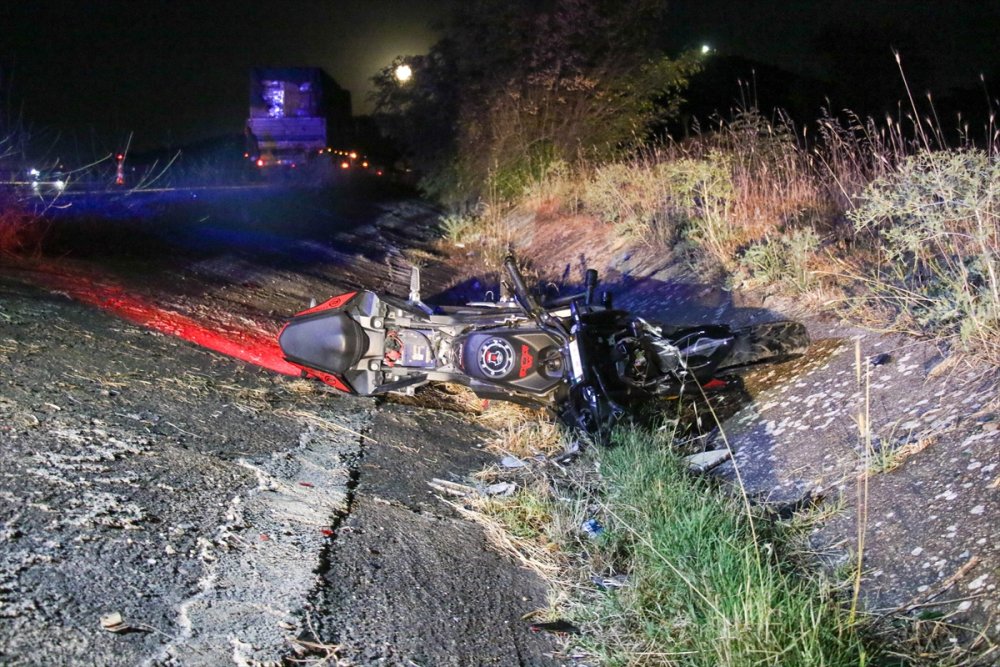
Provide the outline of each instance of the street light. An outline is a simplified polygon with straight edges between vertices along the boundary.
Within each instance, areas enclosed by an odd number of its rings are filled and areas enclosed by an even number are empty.
[[[413,73],[411,67],[405,63],[395,67],[394,73],[397,80],[401,83],[405,83],[411,79]]]

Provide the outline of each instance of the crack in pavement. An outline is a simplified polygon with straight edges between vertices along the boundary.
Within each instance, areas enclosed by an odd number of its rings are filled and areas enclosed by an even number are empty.
[[[208,570],[199,582],[199,592],[178,607],[178,625],[183,631],[145,665],[242,665],[279,663],[293,641],[301,634],[305,605],[315,587],[317,567],[322,568],[322,556],[343,516],[350,512],[362,440],[349,432],[319,428],[309,419],[296,447],[253,459],[239,459],[239,464],[257,476],[257,486],[244,495],[234,496],[212,540],[201,538],[201,556]],[[351,414],[341,406],[338,421],[352,420],[350,431],[360,431],[371,418],[371,410],[356,410]]]

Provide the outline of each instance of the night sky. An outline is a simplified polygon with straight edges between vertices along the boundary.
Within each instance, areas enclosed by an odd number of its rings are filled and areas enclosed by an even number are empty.
[[[217,135],[241,133],[246,115],[248,70],[254,66],[318,65],[352,92],[354,113],[367,113],[368,79],[396,55],[422,53],[438,38],[432,26],[445,17],[451,0],[200,0],[1,1],[0,8],[0,63],[13,73],[12,100],[38,131],[110,151],[116,138],[134,130],[138,146],[176,145]],[[822,79],[850,77],[859,88],[867,85],[866,73],[880,57],[893,66],[890,45],[901,49],[911,76],[942,93],[952,87],[975,88],[982,72],[1000,93],[997,34],[1000,29],[1000,1],[940,0],[909,2],[901,0],[673,0],[663,32],[672,49],[710,44],[720,53],[742,56]]]

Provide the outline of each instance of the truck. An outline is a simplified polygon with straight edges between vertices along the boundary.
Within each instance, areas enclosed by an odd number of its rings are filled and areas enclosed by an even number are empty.
[[[303,166],[329,150],[331,144],[345,145],[350,141],[351,117],[351,104],[350,93],[338,85],[325,71],[317,67],[287,67],[283,68],[252,68],[250,75],[249,117],[246,126],[247,148],[246,157],[262,168],[281,167],[293,168]]]

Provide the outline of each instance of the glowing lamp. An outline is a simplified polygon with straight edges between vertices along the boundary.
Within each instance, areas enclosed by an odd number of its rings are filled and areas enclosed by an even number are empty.
[[[263,167],[265,163],[264,159],[263,158],[259,158],[256,162],[257,166],[259,167]]]
[[[353,151],[351,151],[349,155],[349,156],[352,160],[357,158],[357,153]]]
[[[710,53],[711,49],[710,45],[704,43],[701,47],[701,53],[702,55],[706,55]]]
[[[349,162],[345,161],[340,164],[342,169],[348,169],[350,165]]]

